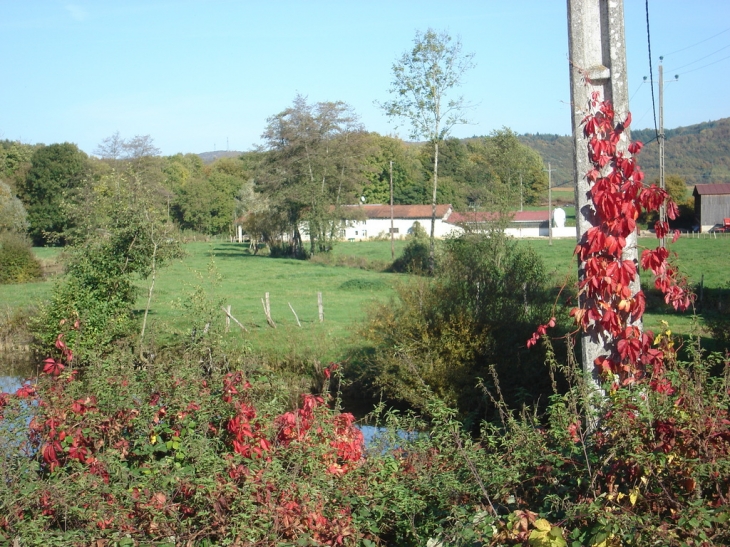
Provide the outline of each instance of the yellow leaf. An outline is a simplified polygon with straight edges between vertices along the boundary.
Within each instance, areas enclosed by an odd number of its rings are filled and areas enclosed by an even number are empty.
[[[543,532],[548,532],[551,530],[552,526],[546,519],[539,519],[534,522],[534,524],[535,528],[540,531]]]
[[[151,434],[150,436],[150,440],[151,444],[155,444],[157,441],[157,436],[155,434]]]
[[[639,492],[638,488],[635,488],[630,491],[629,497],[632,507],[636,502],[639,496]]]

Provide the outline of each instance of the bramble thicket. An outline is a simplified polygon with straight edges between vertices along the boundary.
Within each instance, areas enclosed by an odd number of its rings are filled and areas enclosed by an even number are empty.
[[[546,405],[516,408],[505,403],[497,372],[479,382],[496,418],[469,430],[426,382],[411,387],[420,399],[419,414],[390,410],[381,402],[368,417],[381,431],[367,447],[352,415],[341,410],[340,391],[349,363],[331,364],[323,370],[323,390],[292,397],[290,385],[246,350],[226,347],[214,322],[181,344],[156,348],[156,358],[142,358],[129,298],[120,298],[107,321],[102,321],[103,306],[94,307],[94,329],[87,332],[86,310],[69,290],[58,290],[43,332],[48,354],[38,379],[0,396],[0,545],[365,545],[531,545],[535,546],[714,545],[730,544],[730,362],[726,355],[704,353],[690,340],[682,342],[667,328],[655,335],[639,328],[646,300],[629,289],[638,267],[621,256],[640,212],[666,204],[670,218],[674,210],[664,190],[644,185],[634,157],[641,145],[631,144],[629,157],[615,147],[629,120],[615,122],[611,105],[594,97],[595,112],[584,120],[594,169],[588,174],[597,221],[575,250],[586,271],[578,289],[579,305],[570,312],[578,328],[605,339],[605,355],[596,362],[605,391],[596,391],[573,357],[576,331],[552,340],[547,334],[559,319],[540,326],[527,344],[545,350],[543,377],[550,391]],[[654,274],[656,287],[675,310],[693,303],[665,249],[643,250],[640,265]],[[89,268],[70,270],[70,287],[80,285]],[[144,216],[134,216],[139,234],[154,234]],[[553,343],[566,343],[565,357],[556,358]],[[104,261],[91,262],[78,255],[78,264],[104,268]],[[665,223],[656,224],[657,236],[668,233]],[[191,304],[191,316],[201,317],[200,309]],[[106,347],[95,347],[90,341],[106,340]],[[118,285],[127,290],[126,276]]]

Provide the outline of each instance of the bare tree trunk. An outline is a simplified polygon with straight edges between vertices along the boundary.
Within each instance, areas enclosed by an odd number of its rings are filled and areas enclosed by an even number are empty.
[[[151,268],[151,279],[148,291],[148,296],[145,308],[139,343],[139,356],[141,360],[144,360],[143,353],[143,342],[145,337],[147,321],[153,292],[156,279],[156,256],[158,248],[158,244],[154,236],[154,225],[151,225],[151,240],[153,244],[153,248]]]
[[[438,141],[434,141],[434,173],[433,182],[432,205],[431,230],[430,235],[429,264],[429,273],[433,275],[435,268],[435,231],[436,211],[437,197],[438,175]]]

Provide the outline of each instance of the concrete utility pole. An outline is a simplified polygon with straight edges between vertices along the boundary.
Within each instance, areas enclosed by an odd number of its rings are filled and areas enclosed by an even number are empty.
[[[664,146],[665,142],[664,127],[664,119],[663,104],[664,92],[663,69],[663,57],[660,57],[660,62],[658,68],[659,81],[658,86],[659,94],[659,130],[658,134],[659,156],[659,174],[660,188],[666,190],[664,160]],[[662,202],[659,213],[661,222],[666,222],[666,205]],[[663,237],[660,240],[660,247],[666,247],[666,238]]]
[[[629,112],[624,22],[623,0],[567,0],[568,12],[569,52],[573,138],[574,144],[574,178],[576,197],[576,221],[578,242],[596,222],[589,195],[590,183],[585,177],[591,166],[588,155],[588,141],[584,136],[581,122],[589,112],[589,104],[593,91],[599,91],[601,98],[612,102],[616,121],[623,121]],[[592,377],[597,387],[601,385],[594,363],[596,358],[605,354],[606,340],[591,332],[581,335],[581,360],[587,377]],[[635,232],[627,241],[623,259],[634,261],[638,269],[638,256]],[[624,132],[618,145],[619,150],[628,150],[629,136]],[[637,277],[631,286],[633,295],[641,289],[637,272]],[[579,280],[585,279],[585,264],[579,264]]]

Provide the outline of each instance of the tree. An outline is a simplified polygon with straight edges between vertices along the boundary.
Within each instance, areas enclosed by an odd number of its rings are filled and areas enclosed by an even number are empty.
[[[10,232],[25,233],[28,227],[27,217],[27,213],[22,203],[18,198],[14,196],[10,186],[0,180],[0,233],[5,231]]]
[[[368,204],[384,204],[390,202],[390,162],[393,162],[392,170],[395,204],[418,204],[427,203],[427,192],[424,186],[426,182],[426,174],[418,157],[418,146],[407,146],[402,140],[388,136],[382,136],[372,132],[369,136],[372,151],[366,158],[365,176],[369,182],[362,191]]]
[[[216,171],[205,177],[193,180],[176,190],[174,210],[181,227],[193,229],[199,232],[213,235],[225,232],[231,225],[234,219],[235,197],[242,184],[242,180],[232,175]]]
[[[493,131],[490,136],[469,142],[467,146],[473,165],[473,185],[484,189],[492,202],[499,201],[500,197],[506,196],[508,201],[507,205],[512,208],[524,204],[535,204],[547,195],[548,178],[543,167],[543,161],[539,154],[520,142],[516,134],[507,127]]]
[[[44,145],[35,145],[23,144],[17,141],[4,140],[0,142],[0,179],[9,185],[13,191],[17,191],[21,183],[25,178],[30,167],[30,160],[35,150]]]
[[[456,210],[465,210],[472,194],[471,181],[473,177],[474,166],[466,145],[462,140],[451,137],[443,140],[439,145],[437,203],[451,203]],[[430,146],[423,146],[420,150],[419,157],[424,169],[428,175],[428,180],[432,180],[434,163],[434,148]]]
[[[437,32],[429,28],[425,33],[417,32],[412,50],[403,54],[392,66],[393,78],[389,92],[395,98],[380,105],[388,117],[405,120],[411,124],[411,139],[424,138],[434,146],[434,159],[432,201],[432,215],[430,239],[430,271],[434,266],[434,243],[438,180],[439,143],[445,139],[454,125],[469,123],[464,114],[469,107],[463,97],[447,99],[448,93],[454,88],[460,86],[465,73],[474,66],[473,59],[474,53],[463,53],[460,39],[453,40],[446,32]]]
[[[168,222],[165,210],[157,204],[155,189],[151,188],[140,178],[127,173],[113,171],[84,188],[83,200],[77,200],[68,207],[68,214],[74,218],[75,227],[70,240],[66,275],[58,280],[54,287],[50,302],[41,312],[35,322],[35,335],[44,344],[50,346],[58,334],[58,327],[70,319],[79,319],[82,328],[67,333],[67,342],[78,350],[78,362],[89,364],[92,356],[109,351],[112,342],[135,334],[136,325],[133,307],[137,300],[139,279],[151,278],[145,319],[149,308],[156,271],[165,261],[180,254],[172,223]]]
[[[102,140],[102,144],[101,142],[94,151],[94,154],[105,160],[116,160],[120,159],[124,156],[125,148],[125,142],[123,138],[122,139],[118,130],[114,134]]]
[[[25,205],[28,213],[28,220],[30,224],[30,234],[35,244],[40,245],[54,244],[66,242],[64,233],[74,222],[65,209],[65,205],[75,198],[75,194],[82,185],[87,166],[87,156],[73,143],[60,143],[40,148],[34,152],[31,158],[31,166],[25,179],[19,187],[19,196]]]
[[[267,154],[263,155],[259,168],[258,184],[271,200],[273,206],[288,217],[293,241],[292,254],[301,254],[300,223],[305,222],[310,236],[310,252],[329,250],[337,233],[342,216],[340,205],[353,202],[360,193],[366,180],[363,175],[365,150],[367,145],[366,135],[352,108],[344,102],[322,102],[311,105],[299,94],[291,107],[268,119],[268,125],[262,137],[266,142]]]

